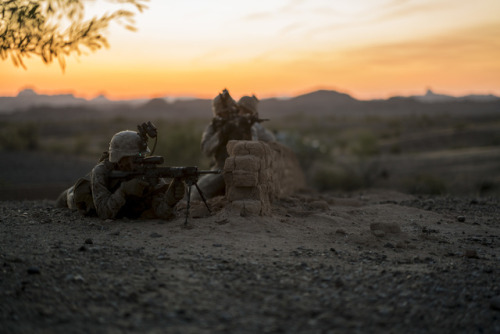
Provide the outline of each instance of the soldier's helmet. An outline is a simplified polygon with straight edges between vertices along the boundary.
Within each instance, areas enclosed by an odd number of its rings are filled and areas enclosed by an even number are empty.
[[[230,95],[228,91],[225,88],[222,93],[218,94],[212,101],[212,112],[215,117],[222,117],[226,118],[237,113],[238,107],[236,102]]]
[[[248,115],[257,116],[258,112],[257,110],[257,106],[259,102],[258,98],[254,95],[250,96],[242,96],[238,102],[238,106],[241,114],[246,115]]]
[[[113,136],[110,142],[109,147],[109,161],[114,163],[118,162],[122,158],[128,156],[138,156],[145,155],[150,152],[149,148],[147,147],[147,143],[143,140],[137,132],[129,130],[125,130],[117,133]]]

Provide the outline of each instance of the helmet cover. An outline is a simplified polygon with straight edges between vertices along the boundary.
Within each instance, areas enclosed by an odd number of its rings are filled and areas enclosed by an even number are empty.
[[[149,148],[147,147],[147,143],[143,140],[137,132],[129,130],[125,130],[117,133],[112,138],[109,145],[109,161],[114,163],[118,162],[121,158],[129,156],[138,156],[145,155],[150,152]]]

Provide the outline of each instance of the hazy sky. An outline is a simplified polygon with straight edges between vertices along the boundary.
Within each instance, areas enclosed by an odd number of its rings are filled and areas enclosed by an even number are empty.
[[[136,15],[137,32],[131,32],[115,25],[107,32],[110,48],[68,59],[64,74],[57,63],[48,66],[33,58],[26,62],[28,69],[15,68],[10,60],[0,62],[0,96],[16,95],[21,88],[30,87],[42,93],[70,92],[89,99],[103,93],[112,99],[167,96],[194,96],[211,98],[224,88],[228,88],[234,98],[253,93],[260,97],[291,96],[320,88],[337,90],[361,99],[384,98],[394,95],[423,94],[428,87],[437,92],[455,95],[473,93],[493,93],[500,96],[500,0],[260,0],[246,1],[224,0],[152,0],[144,13]],[[96,1],[90,13],[109,9],[104,1]]]

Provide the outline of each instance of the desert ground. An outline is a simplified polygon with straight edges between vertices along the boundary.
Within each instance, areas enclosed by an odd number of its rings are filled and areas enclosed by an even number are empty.
[[[500,269],[499,262],[500,210],[498,198],[431,196],[415,196],[387,190],[369,190],[347,193],[330,193],[305,190],[274,202],[271,216],[236,216],[227,211],[223,196],[210,200],[211,214],[201,202],[194,202],[185,225],[185,202],[180,203],[177,217],[171,221],[151,220],[102,220],[53,206],[52,200],[0,201],[0,255],[1,333],[411,333],[500,333]]]
[[[261,116],[272,118],[267,124],[297,153],[308,179],[308,188],[273,202],[270,216],[242,216],[228,210],[224,196],[209,200],[210,214],[201,202],[194,202],[185,225],[186,202],[181,202],[174,220],[102,220],[53,206],[58,194],[91,169],[115,132],[128,128],[133,130],[139,120],[117,116],[109,121],[63,118],[67,110],[58,110],[51,119],[49,110],[4,115],[0,121],[0,333],[500,333],[500,179],[499,118],[493,104],[486,107],[472,103],[422,106],[413,102],[387,114],[340,114],[326,114],[316,118],[303,114],[278,119],[264,112]],[[167,157],[167,164],[196,165],[206,168],[206,161],[200,160],[199,139],[207,120],[178,122],[151,119],[158,125],[160,136],[157,153]],[[85,110],[72,116],[90,117]]]

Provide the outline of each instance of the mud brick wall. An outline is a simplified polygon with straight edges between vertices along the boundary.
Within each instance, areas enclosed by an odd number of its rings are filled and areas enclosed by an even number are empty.
[[[296,156],[288,147],[276,142],[268,143],[257,141],[230,141],[227,145],[229,157],[225,160],[224,177],[226,185],[226,196],[230,204],[230,209],[238,211],[242,215],[269,215],[271,211],[271,204],[275,199],[287,196],[300,189],[305,187],[305,177]]]

